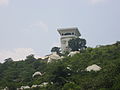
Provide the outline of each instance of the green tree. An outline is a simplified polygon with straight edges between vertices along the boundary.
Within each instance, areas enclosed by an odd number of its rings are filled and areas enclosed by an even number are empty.
[[[53,47],[51,50],[51,52],[55,52],[59,54],[60,52],[60,48],[58,47]]]
[[[75,38],[73,39],[72,39],[68,41],[68,45],[72,50],[73,51],[78,51],[87,47],[85,46],[86,44],[86,40],[81,38]]]
[[[26,57],[25,61],[29,63],[31,63],[35,61],[36,61],[36,59],[32,53],[31,55],[27,56]]]
[[[6,62],[4,63],[8,62],[12,62],[14,60],[12,58],[8,58],[4,60]]]
[[[62,89],[63,90],[81,90],[80,86],[75,84],[76,83],[71,82],[70,83],[66,83]]]
[[[16,90],[16,88],[20,88],[22,86],[26,86],[39,85],[43,83],[44,82],[48,82],[49,84],[45,87],[43,87],[31,89],[29,90],[120,90],[120,46],[119,42],[116,44],[108,45],[104,45],[94,48],[90,48],[90,47],[86,49],[81,51],[83,53],[76,54],[75,56],[71,57],[65,57],[61,60],[55,60],[54,62],[48,63],[47,62],[47,61],[40,59],[36,59],[35,60],[34,55],[31,55],[27,56],[25,60],[21,61],[12,61],[11,59],[7,59],[5,63],[0,63],[0,90],[1,90],[7,86],[9,89],[10,90]],[[92,64],[96,64],[101,67],[101,70],[97,72],[92,71],[90,72],[86,71],[86,68],[91,65],[94,65]],[[42,76],[32,78],[32,75],[38,71],[42,73]]]

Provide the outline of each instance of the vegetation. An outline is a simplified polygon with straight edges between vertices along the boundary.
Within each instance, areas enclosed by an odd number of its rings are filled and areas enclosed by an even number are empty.
[[[73,51],[78,51],[83,49],[87,47],[85,46],[86,44],[86,40],[81,38],[74,38],[68,41],[68,45],[71,49]]]
[[[32,90],[119,90],[120,88],[120,42],[118,42],[112,45],[100,46],[95,48],[91,48],[89,47],[72,57],[65,57],[64,59],[60,60],[56,60],[55,62],[47,63],[47,61],[46,60],[38,59],[34,58],[34,55],[29,55],[25,60],[21,61],[14,61],[10,58],[6,60],[5,61],[4,63],[0,64],[0,89],[6,87],[6,86],[9,87],[10,90],[17,90],[15,89],[22,86],[26,86],[39,85],[44,82],[48,82],[48,84],[47,86],[31,89]],[[102,68],[101,70],[97,72],[91,71],[92,72],[88,72],[84,69],[92,64],[96,64]],[[44,75],[40,76],[32,77],[33,73],[37,71],[39,71]]]
[[[51,50],[51,52],[55,52],[59,54],[60,52],[60,48],[58,47],[53,47]]]

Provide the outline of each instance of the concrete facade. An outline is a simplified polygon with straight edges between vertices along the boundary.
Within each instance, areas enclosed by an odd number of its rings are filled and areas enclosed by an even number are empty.
[[[80,33],[78,29],[79,28],[61,28],[63,29],[58,29],[58,31],[61,37],[60,39],[61,43],[61,49],[63,53],[67,51],[70,51],[70,48],[68,46],[68,41],[71,39],[76,38],[80,38],[78,37],[82,35]]]

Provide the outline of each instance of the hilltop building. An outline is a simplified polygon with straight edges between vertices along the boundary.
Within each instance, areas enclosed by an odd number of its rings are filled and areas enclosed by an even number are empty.
[[[62,29],[58,29],[58,31],[61,37],[60,39],[61,43],[61,50],[63,53],[67,51],[70,51],[70,48],[68,46],[68,41],[71,39],[75,38],[79,38],[81,35],[78,29],[79,28],[60,28]]]

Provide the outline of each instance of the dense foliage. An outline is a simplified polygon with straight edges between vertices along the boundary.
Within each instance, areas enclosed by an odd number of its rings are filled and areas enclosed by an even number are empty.
[[[72,51],[78,51],[83,49],[86,48],[86,40],[81,38],[74,38],[68,41],[68,43],[69,49],[70,47]]]
[[[59,55],[60,51],[60,48],[58,47],[53,47],[51,50],[51,52],[57,52]]]
[[[120,88],[120,42],[118,42],[112,45],[100,46],[99,46],[95,48],[90,48],[90,47],[85,50],[82,50],[80,54],[76,54],[75,56],[71,57],[65,57],[64,59],[56,61],[49,63],[48,64],[46,60],[38,59],[34,58],[34,55],[27,56],[27,58],[23,61],[16,61],[16,62],[10,59],[10,58],[6,60],[3,64],[0,64],[0,88],[2,88],[7,86],[11,89],[9,90],[16,90],[15,88],[22,86],[28,85],[29,86],[35,85],[39,85],[44,82],[48,82],[49,83],[46,87],[42,87],[38,89],[32,89],[35,90],[119,90]],[[91,71],[92,72],[88,72],[84,69],[92,64],[96,64],[102,68],[101,70],[97,72]],[[44,73],[43,76],[37,76],[33,78],[32,76],[34,72],[39,71],[41,71],[39,72]]]

